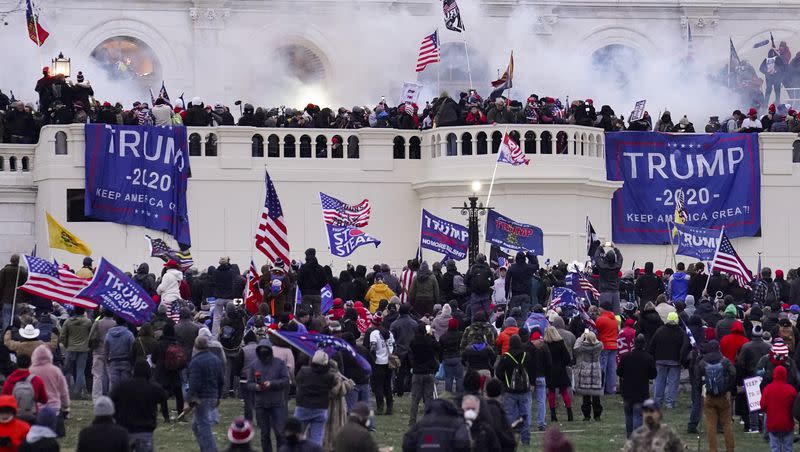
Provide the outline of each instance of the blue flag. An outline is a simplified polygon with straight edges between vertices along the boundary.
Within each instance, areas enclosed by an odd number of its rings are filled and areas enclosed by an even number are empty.
[[[612,201],[612,233],[614,242],[628,244],[669,244],[670,230],[667,223],[674,219],[676,197],[683,192],[688,224],[709,229],[720,229],[723,225],[729,237],[752,237],[761,229],[761,177],[758,134],[734,133],[697,134],[667,134],[652,132],[618,132],[605,134],[607,180],[622,182],[622,186],[614,193]]]
[[[371,366],[365,357],[360,355],[353,346],[343,339],[323,334],[307,333],[285,331],[273,330],[268,330],[268,332],[277,336],[306,355],[311,356],[318,350],[324,350],[331,357],[338,351],[350,354],[366,372],[371,373]]]
[[[168,233],[187,248],[191,245],[186,194],[190,170],[188,154],[186,127],[126,126],[99,124],[86,124],[85,129],[85,212],[87,216],[100,220],[139,226]]]
[[[543,255],[543,233],[541,229],[535,226],[518,222],[502,215],[494,210],[489,210],[487,215],[486,236],[486,241],[492,244],[513,250],[520,251],[529,251],[536,255]]]
[[[150,320],[156,308],[156,304],[144,289],[143,289],[122,271],[102,257],[91,282],[76,295],[77,298],[94,302],[108,309],[134,325],[139,325]]]
[[[693,257],[706,262],[712,261],[720,238],[720,231],[716,230],[685,225],[675,224],[675,228],[678,232],[674,239],[677,246],[676,254]]]
[[[444,254],[446,258],[451,258],[454,260],[462,260],[467,257],[468,247],[469,243],[468,236],[468,231],[466,227],[444,220],[434,215],[430,214],[427,210],[423,209],[422,213],[421,230],[421,248],[427,249]]]
[[[333,298],[332,289],[330,284],[326,284],[321,290],[321,303],[320,310],[323,315],[327,313],[333,306]]]
[[[374,244],[376,248],[380,245],[381,241],[367,234],[358,227],[350,226],[337,226],[326,224],[326,226],[331,254],[340,257],[346,257],[353,253],[358,247],[368,244]]]

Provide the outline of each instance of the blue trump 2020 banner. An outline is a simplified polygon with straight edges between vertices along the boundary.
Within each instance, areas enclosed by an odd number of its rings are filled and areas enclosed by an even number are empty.
[[[518,222],[502,215],[491,209],[487,214],[486,237],[486,241],[502,247],[518,251],[529,251],[536,255],[543,255],[543,233],[541,229],[535,226]]]
[[[350,255],[360,246],[372,243],[376,248],[380,245],[381,241],[367,234],[358,227],[350,226],[337,226],[326,224],[326,226],[331,254],[340,257],[345,257]]]
[[[760,229],[760,172],[758,134],[735,134],[719,133],[711,135],[667,134],[652,132],[618,132],[605,134],[607,180],[624,182],[623,187],[615,192],[612,202],[612,230],[614,242],[638,244],[664,244],[669,242],[669,229],[667,222],[672,221],[675,209],[676,192],[682,191],[688,216],[686,223],[693,226],[718,229],[724,226],[730,237],[754,236]]]
[[[675,228],[677,232],[673,240],[677,247],[676,254],[687,256],[694,257],[702,261],[709,262],[713,260],[720,237],[720,231],[716,230],[684,225],[676,224]]]
[[[467,255],[469,242],[468,237],[468,231],[466,227],[442,219],[434,215],[423,209],[422,212],[420,247],[426,249],[441,253],[454,260],[463,260]]]
[[[122,126],[99,124],[86,124],[85,129],[86,144],[85,151],[85,214],[96,219],[124,224],[143,226],[150,229],[170,233],[180,244],[191,245],[186,196],[189,167],[186,127]]]
[[[156,304],[150,297],[148,293],[122,271],[110,263],[105,258],[101,259],[94,276],[90,283],[77,294],[76,298],[92,301],[108,309],[133,324],[138,325],[150,320],[155,310]]]

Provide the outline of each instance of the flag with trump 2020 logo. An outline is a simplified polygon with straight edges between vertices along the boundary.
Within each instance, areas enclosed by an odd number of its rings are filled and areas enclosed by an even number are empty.
[[[467,257],[469,241],[468,236],[468,230],[466,227],[450,222],[438,217],[423,209],[422,212],[420,247],[441,253],[454,260],[462,260]]]
[[[543,255],[543,233],[541,229],[535,226],[518,222],[508,217],[504,216],[494,210],[490,210],[487,214],[486,237],[486,241],[494,245],[517,251],[529,251],[536,255]]]
[[[674,241],[677,246],[676,254],[693,257],[705,262],[709,262],[713,260],[720,237],[720,231],[712,229],[683,225],[679,224],[675,224],[676,235]]]
[[[606,168],[607,180],[623,182],[622,187],[615,191],[612,201],[612,233],[614,242],[629,244],[668,244],[672,228],[668,223],[674,219],[676,194],[683,192],[687,225],[711,229],[725,228],[730,237],[752,237],[761,229],[761,190],[758,134],[725,133],[705,134],[668,134],[653,132],[617,132],[605,134]]]
[[[381,241],[369,235],[360,228],[352,226],[336,226],[326,223],[326,227],[331,254],[340,257],[346,257],[353,253],[358,247],[369,244],[374,244],[376,248],[380,245]]]
[[[138,326],[150,320],[156,308],[156,304],[145,290],[118,268],[102,257],[90,283],[77,294],[76,298],[94,302],[106,308],[127,321]]]
[[[170,233],[179,243],[189,247],[191,243],[186,195],[190,171],[186,127],[126,126],[99,124],[85,124],[85,214],[92,218],[121,224],[142,226],[150,229]]]

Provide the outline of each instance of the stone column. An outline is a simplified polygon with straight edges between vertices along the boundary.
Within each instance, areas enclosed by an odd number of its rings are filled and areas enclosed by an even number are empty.
[[[225,66],[226,62],[224,48],[221,41],[226,21],[230,14],[230,9],[224,8],[226,1],[209,2],[201,0],[197,0],[189,10],[189,14],[193,24],[194,80],[194,92],[186,98],[187,102],[194,96],[199,96],[208,104],[223,101],[225,90]]]

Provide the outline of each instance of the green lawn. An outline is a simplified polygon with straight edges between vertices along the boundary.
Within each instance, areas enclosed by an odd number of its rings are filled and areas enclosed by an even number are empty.
[[[579,408],[580,398],[576,405],[574,422],[565,422],[566,414],[562,407],[559,411],[560,427],[573,442],[579,451],[595,451],[604,449],[610,452],[619,450],[623,447],[625,440],[624,418],[621,399],[617,395],[603,399],[604,410],[601,422],[583,422]],[[408,419],[409,395],[395,401],[395,414],[390,417],[377,417],[378,431],[374,434],[380,446],[392,446],[399,452],[401,448],[403,434],[406,430]],[[168,425],[160,425],[155,434],[156,450],[173,452],[182,451],[196,451],[197,447],[191,428],[191,422]],[[693,451],[701,451],[708,450],[705,433],[701,434],[698,450],[698,435],[689,435],[685,433],[689,412],[689,402],[687,394],[682,394],[678,408],[665,412],[665,422],[674,427],[681,436],[687,449]],[[76,401],[73,405],[72,414],[67,423],[67,436],[62,442],[62,451],[73,451],[76,446],[78,430],[92,421],[90,401]],[[222,423],[215,428],[215,435],[221,450],[227,447],[226,433],[228,424],[233,418],[243,412],[241,401],[224,400],[221,406],[221,415]],[[768,450],[767,444],[761,439],[761,435],[744,434],[738,420],[734,423],[734,431],[736,435],[736,449],[743,451]],[[531,450],[541,450],[542,433],[534,433]],[[719,439],[719,448],[724,451],[724,442],[721,433]],[[254,443],[254,450],[259,445],[257,432]],[[701,423],[701,432],[705,430]]]

